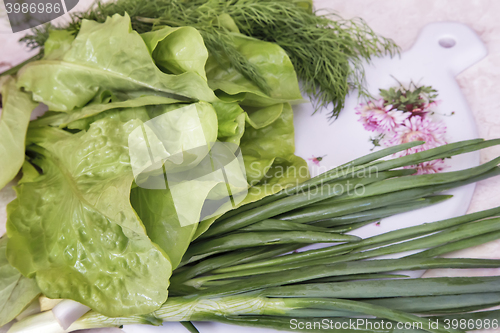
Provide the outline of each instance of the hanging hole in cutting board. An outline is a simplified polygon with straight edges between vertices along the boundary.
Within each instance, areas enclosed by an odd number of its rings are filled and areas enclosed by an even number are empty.
[[[456,45],[456,41],[454,38],[450,37],[443,37],[439,39],[438,43],[441,47],[446,48],[451,48],[455,46]]]

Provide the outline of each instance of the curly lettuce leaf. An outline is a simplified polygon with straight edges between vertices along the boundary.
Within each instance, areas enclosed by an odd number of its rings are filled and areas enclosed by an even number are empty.
[[[40,291],[34,279],[30,279],[25,277],[16,269],[9,264],[6,255],[6,249],[8,238],[5,236],[0,239],[0,327],[8,323],[18,316],[40,293]]]
[[[234,43],[236,48],[240,53],[244,57],[257,68],[266,81],[270,89],[268,96],[263,92],[252,82],[231,66],[228,59],[215,59],[214,56],[209,56],[206,67],[206,71],[209,85],[215,92],[222,91],[221,98],[228,99],[228,95],[236,96],[237,100],[241,99],[241,94],[245,94],[240,104],[243,105],[259,107],[268,106],[279,103],[290,102],[301,102],[303,101],[298,83],[297,75],[291,62],[286,53],[281,47],[276,44],[259,40],[239,34],[232,34]]]
[[[84,106],[96,96],[99,91],[106,90],[126,92],[134,91],[146,95],[159,95],[178,99],[193,100],[218,101],[205,80],[197,72],[186,72],[179,75],[163,73],[155,64],[144,41],[138,33],[131,28],[130,17],[126,14],[122,16],[116,14],[107,19],[105,23],[99,23],[83,19],[81,28],[71,47],[60,59],[35,61],[22,68],[19,73],[18,86],[32,92],[34,100],[42,102],[48,106],[49,110],[67,112]]]
[[[0,189],[2,188],[17,175],[24,161],[25,139],[31,113],[35,109],[38,104],[32,101],[30,95],[17,89],[16,82],[13,78],[8,78],[1,88],[3,109],[0,114]]]
[[[145,42],[157,66],[167,73],[178,74],[189,72],[193,72],[198,74],[206,80],[205,65],[208,58],[208,52],[206,48],[202,37],[198,31],[192,27],[169,27],[167,26],[160,29],[141,34],[141,36]]]
[[[48,297],[72,299],[108,316],[124,316],[149,313],[160,307],[166,300],[172,266],[166,254],[148,238],[144,227],[130,203],[130,190],[134,178],[131,170],[127,142],[129,134],[143,122],[137,119],[124,123],[117,117],[108,117],[92,123],[88,131],[72,134],[52,127],[30,130],[28,136],[31,142],[37,143],[27,148],[36,156],[30,161],[41,169],[42,173],[36,176],[31,169],[16,189],[17,197],[8,207],[7,233],[9,237],[7,251],[8,261],[25,276],[34,277],[43,293]]]

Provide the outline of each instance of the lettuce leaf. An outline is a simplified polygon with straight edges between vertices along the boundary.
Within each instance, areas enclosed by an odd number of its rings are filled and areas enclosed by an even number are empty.
[[[183,172],[198,165],[203,158],[208,154],[211,144],[215,142],[217,137],[217,119],[215,111],[209,103],[201,102],[185,105],[160,105],[147,107],[147,113],[150,120],[144,123],[144,127],[138,128],[132,132],[129,141],[130,153],[134,174],[138,183],[138,172],[142,173],[148,169],[162,169],[169,172]]]
[[[182,172],[167,175],[165,180],[162,174],[151,183],[154,184],[162,184],[163,188],[150,189],[138,187],[133,189],[131,195],[131,201],[134,208],[142,220],[151,239],[161,247],[171,259],[174,268],[180,263],[183,255],[186,251],[195,232],[199,221],[209,218],[213,215],[217,216],[233,208],[233,204],[237,204],[246,198],[247,190],[247,184],[245,176],[243,158],[234,155],[234,145],[217,142],[211,149],[209,154],[195,167]],[[220,170],[224,168],[224,173]],[[228,197],[232,195],[232,200]]]
[[[303,159],[295,155],[291,155],[286,158],[276,158],[264,177],[263,177],[259,183],[249,189],[247,196],[240,206],[245,204],[254,202],[269,195],[276,193],[289,186],[294,186],[303,182],[310,178],[307,162]]]
[[[157,66],[162,69],[167,73],[178,74],[189,72],[193,72],[198,74],[206,80],[205,65],[208,58],[208,52],[205,46],[203,39],[198,31],[192,27],[177,27],[175,28],[166,26],[161,29],[141,34],[141,36],[145,42]]]
[[[43,116],[35,120],[30,123],[30,128],[49,126],[65,127],[73,122],[73,129],[84,129],[79,125],[74,125],[81,123],[88,125],[101,117],[89,119],[102,113],[109,110],[133,108],[144,106],[155,105],[181,103],[182,101],[166,97],[150,95],[134,97],[129,94],[115,94],[109,91],[103,91],[99,96],[98,101],[92,102],[82,108],[78,108],[69,113],[59,112],[48,112]],[[102,95],[110,95],[105,99]]]
[[[216,111],[219,124],[218,131],[218,139],[225,142],[230,142],[239,145],[247,124],[256,129],[262,128],[268,126],[278,119],[282,112],[283,108],[283,104],[282,103],[260,108],[245,107],[245,110],[239,106],[239,104],[235,102],[229,103],[220,102],[212,104]]]
[[[264,177],[276,158],[281,158],[285,159],[294,154],[295,149],[293,119],[293,110],[289,104],[282,104],[281,108],[269,107],[257,112],[263,112],[264,115],[255,116],[256,120],[268,114],[270,119],[274,115],[279,114],[278,118],[268,126],[255,128],[251,126],[247,127],[241,141],[240,145],[244,156],[248,182],[252,185],[256,184]]]
[[[42,292],[48,297],[73,299],[108,316],[124,316],[149,313],[160,307],[166,300],[172,266],[166,254],[148,238],[144,227],[130,203],[130,189],[134,178],[130,165],[127,143],[128,135],[143,122],[137,119],[124,123],[117,117],[111,116],[92,123],[88,131],[73,134],[51,127],[29,130],[29,141],[38,144],[27,147],[36,156],[30,161],[43,171],[38,176],[31,168],[16,189],[17,199],[8,205],[7,233],[9,237],[7,251],[8,261],[26,277],[35,277]]]
[[[6,256],[6,249],[8,238],[5,236],[0,239],[0,327],[10,322],[22,312],[40,293],[40,291],[34,279],[29,279],[21,275],[22,274],[8,263]]]
[[[17,175],[24,161],[24,151],[26,131],[29,123],[31,112],[35,109],[38,104],[32,101],[30,95],[17,89],[15,80],[12,78],[8,78],[1,88],[3,109],[0,115],[0,188],[2,188]]]
[[[157,95],[179,99],[194,100],[218,101],[213,92],[208,86],[206,80],[196,72],[189,71],[179,75],[163,73],[154,63],[148,48],[139,34],[131,28],[130,17],[126,14],[122,16],[117,14],[107,19],[105,23],[99,23],[83,19],[81,28],[71,47],[60,59],[35,61],[22,68],[19,73],[18,86],[32,92],[34,99],[47,105],[49,110],[68,112],[75,108],[82,107],[94,98],[99,91],[106,90],[128,92],[132,91],[139,92],[143,95]],[[186,46],[191,42],[186,40]]]
[[[48,60],[57,60],[62,59],[64,55],[71,47],[72,42],[74,41],[75,37],[70,31],[66,30],[60,30],[57,29],[49,31],[49,37],[44,45],[44,54],[43,59]]]
[[[240,107],[238,103],[235,102],[231,103],[219,102],[212,104],[216,112],[218,121],[218,138],[221,139],[227,137],[233,136],[236,134],[238,126],[236,119],[239,115],[244,113],[244,110]]]
[[[261,108],[252,108],[246,107],[245,109],[247,112],[246,121],[249,125],[255,129],[260,129],[268,126],[278,120],[282,113],[285,104],[281,103]]]
[[[168,255],[172,263],[173,269],[178,266],[192,239],[197,228],[198,222],[183,226],[179,222],[172,196],[170,189],[146,189],[137,187],[131,190],[131,203],[144,224],[148,234],[153,242],[159,245]]]
[[[100,121],[112,119],[116,119],[123,123],[133,119],[140,120],[141,125],[135,128],[128,137],[129,152],[133,162],[133,167],[141,171],[152,163],[147,149],[141,149],[143,143],[148,143],[152,152],[158,152],[163,157],[182,155],[182,159],[176,165],[168,161],[163,161],[165,167],[169,172],[190,170],[198,165],[208,152],[208,148],[217,138],[217,119],[215,111],[209,103],[201,102],[187,105],[183,104],[166,104],[120,109],[113,109],[70,123],[68,127],[89,130]],[[173,268],[178,265],[182,256],[187,248],[196,229],[204,202],[211,193],[224,182],[220,180],[205,181],[191,181],[188,188],[191,195],[185,197],[176,208],[169,189],[162,190],[136,187],[131,192],[131,203],[142,221],[151,240],[160,246],[171,260]],[[48,137],[46,128],[31,129],[29,138],[31,143],[41,144]],[[194,156],[190,156],[188,149],[206,146],[203,155],[201,150]],[[61,131],[56,131],[58,140],[66,140],[67,133]],[[144,133],[148,134],[147,141],[144,137]],[[147,154],[142,156],[144,150]],[[140,157],[146,158],[144,162]],[[139,186],[145,185],[139,182]],[[164,179],[160,185],[165,183]]]
[[[268,106],[279,103],[290,102],[298,103],[303,101],[298,83],[297,76],[293,66],[285,51],[281,47],[276,44],[259,40],[239,34],[232,34],[234,43],[236,48],[240,53],[244,57],[257,68],[266,81],[271,90],[268,95],[263,92],[251,81],[246,78],[231,65],[227,59],[216,59],[211,55],[207,61],[206,70],[209,86],[216,92],[221,91],[224,93],[220,98],[227,98],[226,94],[236,96],[240,100],[242,92],[245,96],[239,105],[243,105],[259,107]]]
[[[236,123],[235,133],[232,135],[228,137],[223,138],[224,143],[225,142],[229,142],[239,146],[243,135],[245,130],[246,122],[247,118],[248,118],[246,113],[238,115],[234,120],[235,125]]]
[[[244,132],[245,128],[245,121],[246,115],[243,109],[235,102],[230,103],[222,102],[213,103],[214,109],[216,110],[218,121],[218,132],[217,136],[218,140],[225,142],[229,142],[236,145],[240,145],[240,140]]]
[[[126,122],[130,120],[137,119],[141,120],[143,122],[148,121],[149,117],[145,105],[140,107],[133,107],[121,109],[112,109],[97,114],[89,117],[87,117],[73,121],[67,124],[66,125],[68,129],[77,130],[83,130],[87,131],[90,127],[91,124],[98,120],[110,117],[119,118],[122,122]],[[64,125],[59,126],[63,127]]]

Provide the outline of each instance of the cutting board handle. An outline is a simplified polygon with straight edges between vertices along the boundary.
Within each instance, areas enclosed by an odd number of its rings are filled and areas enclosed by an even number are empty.
[[[453,22],[437,22],[426,25],[421,31],[411,51],[429,59],[420,59],[424,62],[431,62],[438,63],[441,68],[455,76],[488,55],[486,47],[477,34],[470,28],[464,24]]]

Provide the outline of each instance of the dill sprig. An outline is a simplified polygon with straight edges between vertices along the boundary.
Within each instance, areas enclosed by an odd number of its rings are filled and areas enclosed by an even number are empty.
[[[306,94],[311,98],[316,110],[324,107],[331,108],[330,117],[336,117],[344,106],[345,97],[353,89],[357,89],[360,95],[365,95],[363,62],[369,62],[372,57],[387,54],[394,55],[399,49],[392,40],[379,36],[362,19],[345,20],[333,13],[322,14],[312,11],[312,3],[307,0],[117,0],[105,3],[98,2],[88,11],[75,14],[71,23],[63,28],[77,33],[82,19],[88,19],[103,22],[111,15],[128,13],[131,18],[133,28],[140,33],[150,31],[162,25],[179,26],[192,26],[198,29],[202,35],[208,50],[219,59],[223,58],[228,59],[231,65],[265,92],[270,90],[258,69],[246,60],[235,48],[227,28],[219,23],[218,18],[222,15],[229,15],[241,33],[259,39],[276,43],[286,51],[292,62]],[[23,40],[32,46],[42,46],[46,36],[45,32],[38,30]]]
[[[259,71],[257,67],[251,63],[238,51],[229,35],[223,31],[212,28],[213,29],[200,30],[202,36],[205,44],[209,52],[218,60],[220,65],[224,66],[225,64],[219,60],[228,59],[231,66],[244,75],[248,79],[253,82],[256,86],[264,92],[269,94],[270,88],[266,81]]]
[[[352,88],[357,89],[362,94],[366,94],[363,84],[364,77],[363,60],[369,61],[372,57],[388,53],[392,56],[398,49],[393,41],[376,35],[362,19],[345,20],[333,13],[322,15],[311,13],[296,6],[293,2],[279,1],[260,1],[240,0],[227,7],[227,11],[243,33],[261,39],[277,43],[288,53],[302,82],[305,92],[311,96],[316,108],[327,107],[332,102],[331,116],[336,118],[344,105],[345,97]]]

